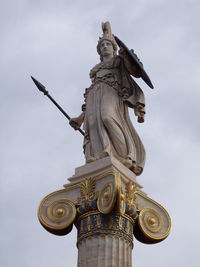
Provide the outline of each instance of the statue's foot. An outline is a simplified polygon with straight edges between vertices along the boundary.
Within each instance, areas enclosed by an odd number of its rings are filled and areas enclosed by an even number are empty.
[[[88,159],[87,157],[86,163],[90,163],[95,161],[97,159],[93,157],[89,157]]]
[[[104,151],[100,156],[99,158],[101,159],[109,156],[108,152]]]

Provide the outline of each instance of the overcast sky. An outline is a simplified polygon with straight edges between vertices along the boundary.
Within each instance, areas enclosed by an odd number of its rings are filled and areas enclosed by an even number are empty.
[[[42,228],[37,219],[37,210],[40,200],[46,195],[62,187],[73,174],[75,167],[85,164],[82,152],[82,136],[69,127],[67,121],[48,99],[37,90],[29,76],[32,75],[45,85],[51,94],[71,116],[79,115],[83,101],[84,89],[90,85],[89,70],[100,60],[96,50],[97,39],[102,35],[101,22],[110,20],[113,33],[126,43],[128,47],[133,48],[142,62],[156,89],[152,90],[142,81],[138,81],[146,96],[146,120],[144,124],[137,123],[132,110],[130,112],[133,123],[143,141],[147,155],[147,159],[143,174],[138,179],[147,194],[166,208],[172,218],[172,228],[170,236],[164,241],[155,245],[144,245],[135,240],[133,255],[133,267],[179,267],[199,267],[200,209],[199,177],[200,167],[200,140],[199,136],[200,126],[199,120],[200,110],[200,55],[199,51],[200,31],[200,0],[147,0],[101,1],[89,0],[81,1],[59,0],[55,1],[17,0],[0,0],[0,93],[0,119],[1,127],[0,150],[0,191],[1,214],[0,227],[0,267],[60,267],[77,266],[76,229],[66,236],[58,237],[50,234]]]

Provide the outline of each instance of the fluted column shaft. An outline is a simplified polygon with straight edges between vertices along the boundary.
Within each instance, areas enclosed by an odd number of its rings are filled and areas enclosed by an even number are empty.
[[[85,214],[78,220],[77,226],[78,232],[78,240],[77,244],[78,250],[78,267],[132,267],[132,254],[133,242],[132,238],[133,234],[133,224],[131,219],[126,216],[121,215],[113,213],[108,215],[104,215],[98,212],[91,213]]]
[[[126,240],[122,237],[115,236],[109,235],[97,235],[99,236],[94,236],[84,239],[79,243],[78,248],[78,267],[132,267],[132,248],[129,241]]]

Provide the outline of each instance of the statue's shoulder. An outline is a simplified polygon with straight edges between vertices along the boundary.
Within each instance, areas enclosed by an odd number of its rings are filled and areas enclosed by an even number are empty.
[[[91,80],[99,70],[104,69],[109,69],[116,68],[120,65],[121,59],[121,57],[117,55],[113,57],[109,62],[105,63],[101,62],[96,65],[90,70],[90,75],[89,73]]]
[[[98,71],[103,67],[103,63],[101,62],[97,64],[91,69],[89,74],[90,78],[93,78]]]

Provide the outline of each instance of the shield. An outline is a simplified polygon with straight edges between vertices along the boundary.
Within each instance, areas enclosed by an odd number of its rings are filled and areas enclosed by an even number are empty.
[[[140,61],[136,54],[135,54],[133,49],[130,50],[117,36],[114,36],[115,39],[119,47],[121,47],[126,51],[134,65],[135,65],[140,69],[141,73],[141,77],[148,86],[153,89],[154,88],[152,83],[146,72],[143,67],[143,65]]]

